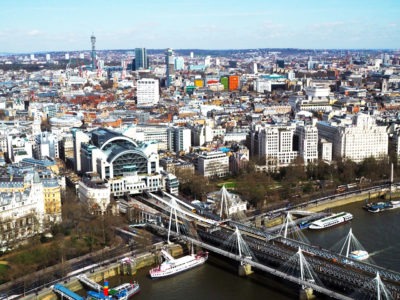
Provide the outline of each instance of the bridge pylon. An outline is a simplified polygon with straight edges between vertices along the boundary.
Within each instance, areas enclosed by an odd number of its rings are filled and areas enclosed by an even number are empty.
[[[168,230],[168,234],[167,241],[169,245],[171,243],[170,240],[171,227],[173,220],[173,216],[174,214],[174,218],[176,231],[179,235],[179,225],[177,211],[178,204],[176,203],[175,199],[171,199],[170,212],[169,225]]]
[[[315,282],[311,275],[311,278],[306,278],[305,270],[304,267],[306,263],[304,256],[300,247],[299,248],[297,254],[299,256],[300,270],[300,279],[304,281],[307,280],[311,282]],[[306,300],[315,299],[315,295],[313,293],[313,289],[304,285],[303,284],[299,295],[299,299],[304,300]]]
[[[253,273],[251,265],[246,263],[244,259],[250,259],[251,261],[252,257],[248,246],[242,237],[238,228],[239,227],[236,227],[235,232],[236,237],[239,256],[243,258],[240,262],[239,268],[238,270],[239,276],[247,276]]]

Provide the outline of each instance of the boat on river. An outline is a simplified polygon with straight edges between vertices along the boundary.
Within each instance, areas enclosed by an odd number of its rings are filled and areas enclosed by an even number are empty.
[[[367,204],[366,205],[365,207],[369,212],[376,213],[384,211],[393,209],[398,208],[400,207],[400,200],[391,200],[389,201],[385,201],[375,202]]]
[[[158,267],[152,268],[149,272],[151,278],[158,278],[170,276],[190,269],[201,265],[205,263],[208,258],[208,252],[201,252],[197,254],[192,254],[185,256],[176,259],[171,256],[166,250],[162,249],[161,252],[165,260],[165,261],[161,263]]]
[[[86,299],[91,300],[109,299],[110,300],[126,300],[133,296],[134,295],[140,292],[140,285],[136,282],[132,283],[125,283],[118,286],[109,290],[107,297],[104,293],[104,291],[88,291]]]
[[[308,221],[303,221],[299,223],[298,226],[300,229],[303,229],[310,228],[308,227],[312,224]]]
[[[367,251],[363,250],[356,250],[351,252],[350,251],[349,257],[356,260],[364,260],[369,258],[369,253]]]
[[[320,230],[318,229],[323,229],[343,223],[349,221],[353,219],[353,215],[351,213],[345,212],[342,212],[334,214],[312,222],[308,228],[311,229],[315,229]]]

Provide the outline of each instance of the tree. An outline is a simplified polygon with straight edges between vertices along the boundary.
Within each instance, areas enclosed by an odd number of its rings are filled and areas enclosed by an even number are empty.
[[[331,179],[332,175],[336,173],[336,172],[333,165],[330,165],[321,160],[320,160],[315,163],[309,163],[306,168],[306,173],[308,178],[316,180],[327,180]]]
[[[183,170],[176,173],[177,178],[179,179],[180,185],[180,190],[184,195],[190,196],[194,198],[201,199],[205,197],[207,193],[211,192],[214,189],[210,186],[208,178],[196,173],[187,172],[187,170]]]
[[[337,167],[339,179],[340,183],[344,183],[345,184],[349,183],[354,182],[357,173],[358,167],[357,163],[349,159],[339,159],[337,163]]]
[[[249,201],[253,205],[257,207],[262,207],[264,204],[264,200],[268,197],[275,200],[275,194],[273,191],[275,184],[272,179],[268,174],[252,172],[253,173],[243,173],[237,180],[236,186],[236,190],[243,198],[245,200]]]

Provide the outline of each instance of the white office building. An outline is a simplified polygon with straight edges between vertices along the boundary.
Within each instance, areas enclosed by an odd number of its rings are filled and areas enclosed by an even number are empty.
[[[318,129],[311,125],[301,125],[296,127],[296,135],[298,136],[299,148],[299,155],[303,160],[305,165],[314,162],[318,160]]]
[[[257,78],[256,81],[256,91],[259,93],[264,93],[265,91],[270,92],[271,92],[272,88],[272,85],[270,80],[260,79],[262,78]]]
[[[185,62],[183,57],[176,57],[175,60],[175,70],[183,70],[184,68],[184,64]]]
[[[59,151],[58,136],[52,133],[48,132],[43,132],[36,136],[35,140],[34,151],[34,155],[36,159],[43,159],[47,157],[54,158],[59,158]]]
[[[307,86],[304,88],[305,96],[301,95],[293,95],[289,97],[288,102],[289,104],[295,112],[302,111],[320,111],[329,112],[333,110],[331,104],[335,101],[334,94],[330,92],[329,82],[323,83],[315,82],[311,82],[309,79],[307,82]]]
[[[321,121],[317,123],[319,137],[331,142],[333,146],[333,159],[344,158],[348,158],[355,162],[362,162],[365,158],[372,157],[379,159],[387,157],[388,153],[388,135],[386,131],[386,126],[377,126],[374,118],[365,114],[359,113],[353,117],[351,124],[340,124]]]
[[[159,102],[160,95],[159,92],[159,81],[154,79],[150,79],[146,78],[147,79],[141,79],[137,81],[137,107],[151,107]]]
[[[266,162],[267,168],[272,170],[279,167],[288,165],[295,160],[299,153],[294,150],[293,140],[294,133],[296,128],[294,124],[289,125],[258,126],[257,126],[249,133],[248,140],[248,144],[250,151],[251,157],[265,158]]]
[[[143,126],[139,124],[136,128],[136,132],[134,137],[132,137],[134,140],[144,142],[149,142],[156,143],[157,145],[158,150],[167,150],[168,148],[168,127],[165,125],[147,125]]]
[[[205,177],[223,177],[229,175],[229,157],[224,153],[220,151],[216,151],[212,152],[204,152],[198,156],[198,172]]]
[[[319,144],[319,156],[321,160],[328,163],[332,162],[332,143],[324,139],[320,139]]]

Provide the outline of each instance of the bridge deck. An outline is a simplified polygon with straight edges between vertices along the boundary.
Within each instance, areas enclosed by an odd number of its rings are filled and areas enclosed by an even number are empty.
[[[256,262],[249,260],[249,264],[256,268],[286,279],[298,284],[310,287],[319,292],[340,299],[350,299],[344,296],[317,284],[308,282],[281,272],[268,266],[281,265],[295,255],[299,248],[301,248],[312,268],[322,277],[340,289],[349,291],[364,290],[367,282],[373,281],[378,271],[386,287],[396,299],[400,294],[400,274],[396,272],[373,265],[348,258],[317,246],[314,246],[290,239],[286,239],[273,233],[264,231],[257,228],[233,221],[224,223],[212,221],[194,213],[174,206],[184,218],[196,221],[196,235],[188,234],[184,235],[171,234],[187,240],[219,254],[243,262],[244,258],[239,257],[233,253],[221,249],[224,243],[233,233],[235,227],[239,228],[243,237],[255,255]],[[369,285],[367,293],[376,293],[376,286]],[[169,214],[169,202],[164,200],[163,204],[168,208],[164,211]],[[166,230],[158,226],[153,225],[156,230]],[[195,228],[186,228],[187,232],[191,231]],[[162,200],[151,194],[156,200]],[[181,224],[183,228],[188,224]],[[195,235],[196,239],[189,238]]]
[[[328,289],[324,287],[319,286],[311,282],[303,280],[280,271],[275,269],[253,261],[249,259],[246,259],[237,255],[219,248],[211,245],[183,235],[178,236],[184,240],[185,240],[203,248],[218,254],[222,255],[231,259],[251,265],[253,267],[266,272],[290,281],[297,284],[306,286],[310,287],[314,290],[331,297],[337,299],[342,299],[347,300],[352,299],[348,297]],[[177,236],[177,234],[173,234]]]

